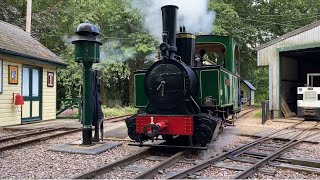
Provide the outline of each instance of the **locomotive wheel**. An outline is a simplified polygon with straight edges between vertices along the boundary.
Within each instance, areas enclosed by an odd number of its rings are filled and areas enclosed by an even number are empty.
[[[136,133],[136,123],[131,123],[128,127],[128,136],[132,139],[138,142],[142,141],[142,137],[141,134]]]
[[[202,146],[206,146],[206,144],[210,143],[213,137],[213,133],[210,127],[204,124],[200,124],[197,129],[197,131],[195,135],[196,141]]]
[[[136,120],[134,116],[130,117],[126,120],[127,127],[128,129],[128,135],[131,139],[136,141],[139,142],[149,139],[147,137],[142,134],[136,133]]]
[[[206,125],[210,127],[213,133],[215,130],[215,124],[211,118],[209,117],[205,117],[201,122],[201,123]]]

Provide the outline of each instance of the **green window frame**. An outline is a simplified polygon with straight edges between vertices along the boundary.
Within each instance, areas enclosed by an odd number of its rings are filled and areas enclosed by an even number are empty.
[[[0,59],[0,94],[4,93],[3,92],[3,61],[4,60]]]

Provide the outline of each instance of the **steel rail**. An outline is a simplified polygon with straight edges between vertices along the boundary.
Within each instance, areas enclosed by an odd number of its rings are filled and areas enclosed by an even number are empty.
[[[182,151],[175,154],[166,160],[160,163],[154,167],[153,167],[149,170],[140,174],[133,179],[152,179],[156,173],[160,170],[165,169],[173,165],[179,161],[187,151]]]
[[[24,133],[14,134],[9,135],[2,138],[0,138],[0,142],[3,142],[15,139],[20,139],[30,135],[35,135],[42,134],[50,132],[60,130],[65,129],[67,128],[60,127],[58,128],[51,128],[37,129],[25,132]]]
[[[237,118],[239,118],[243,117],[245,115],[249,114],[249,113],[254,111],[260,108],[256,107],[252,109],[249,109],[242,114]]]
[[[39,131],[35,130],[31,130],[32,132],[23,133],[19,134],[16,136],[12,136],[10,135],[4,138],[0,139],[0,142],[7,141],[17,138],[21,138],[21,139],[25,136],[30,135],[34,135],[46,133],[54,131],[66,129],[71,129],[64,132],[59,133],[45,136],[36,138],[21,142],[17,142],[3,146],[0,146],[0,152],[3,151],[14,148],[19,146],[31,144],[39,141],[46,140],[51,138],[60,136],[75,132],[82,130],[82,128],[73,128],[59,127],[57,128],[51,128],[53,129],[48,128],[47,130],[45,129],[39,129]],[[111,120],[125,117],[131,115],[122,115],[124,116],[120,116],[104,119],[107,120]]]
[[[234,126],[234,124],[237,120],[250,113],[260,108],[256,107],[255,107],[253,108],[251,110],[251,108],[244,110],[243,109],[243,114],[242,114],[237,117],[238,116],[234,116],[236,117],[229,120],[226,120],[228,126],[229,125]]]
[[[283,128],[271,133],[266,136],[260,138],[254,141],[244,145],[236,148],[225,153],[216,157],[211,158],[199,164],[189,168],[177,174],[168,177],[168,179],[180,179],[184,178],[190,174],[197,172],[206,168],[210,166],[214,163],[218,161],[222,161],[236,154],[239,154],[256,145],[264,141],[272,139],[274,137],[269,137],[286,129],[288,129],[296,126],[302,123],[303,122],[298,122],[298,123],[291,125],[287,127]]]
[[[245,171],[241,171],[239,174],[234,177],[234,179],[243,179],[247,178],[253,174],[258,170],[258,168],[264,165],[270,161],[272,161],[279,157],[283,152],[304,141],[303,140],[303,139],[312,137],[319,134],[319,132],[314,133],[310,135],[304,137],[300,139],[298,139],[299,136],[305,132],[309,131],[312,128],[309,128],[303,131],[302,131],[293,137],[292,140],[291,140],[278,150],[264,158],[260,161],[251,166],[246,170]],[[317,126],[318,124],[314,125]]]
[[[135,114],[129,114],[127,115],[118,116],[114,117],[106,118],[102,121],[107,122],[117,122],[125,120],[123,118],[129,117]]]
[[[26,145],[40,141],[49,139],[51,138],[60,136],[75,132],[80,130],[82,129],[79,128],[75,129],[68,130],[65,132],[63,132],[55,134],[45,136],[36,138],[21,142],[18,142],[10,144],[4,146],[0,146],[0,152],[3,151],[14,148],[19,146]]]
[[[151,148],[149,148],[144,150],[129,156],[121,159],[117,161],[104,165],[101,166],[95,169],[91,170],[79,175],[77,175],[71,178],[72,179],[90,179],[100,174],[109,172],[109,171],[113,170],[113,168],[122,166],[128,164],[129,164],[139,159],[143,158],[146,154],[150,153]]]

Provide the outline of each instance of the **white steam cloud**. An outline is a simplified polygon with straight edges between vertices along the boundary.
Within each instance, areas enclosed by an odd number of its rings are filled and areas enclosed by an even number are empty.
[[[178,12],[178,31],[180,26],[186,26],[186,31],[191,33],[198,34],[196,33],[210,34],[213,30],[213,25],[215,18],[215,14],[213,11],[209,11],[208,7],[209,3],[209,0],[132,0],[133,7],[138,9],[142,11],[145,17],[145,26],[149,31],[152,35],[160,39],[162,34],[162,16],[161,7],[167,5],[175,5],[179,7]]]
[[[124,48],[123,49],[122,44],[119,40],[113,39],[108,39],[110,40],[103,41],[103,45],[100,48],[100,59],[101,61],[105,61],[107,60],[111,62],[117,62],[128,60],[126,59],[134,58],[136,52],[133,47],[129,48],[131,47]]]

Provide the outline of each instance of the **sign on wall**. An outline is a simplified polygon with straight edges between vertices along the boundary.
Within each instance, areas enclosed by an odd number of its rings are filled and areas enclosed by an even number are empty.
[[[18,66],[16,66],[8,65],[8,71],[9,69],[8,77],[9,81],[7,82],[10,84],[18,84]]]
[[[47,72],[47,87],[54,87],[54,73],[52,72]]]

